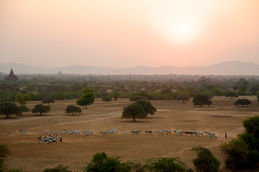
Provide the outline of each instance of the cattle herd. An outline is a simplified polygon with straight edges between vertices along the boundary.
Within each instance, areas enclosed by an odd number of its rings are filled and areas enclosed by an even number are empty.
[[[203,131],[205,132],[199,131],[189,131],[173,130],[173,132],[170,131],[172,130],[164,129],[158,130],[155,132],[154,132],[151,130],[144,130],[144,132],[143,132],[140,130],[131,130],[129,133],[128,131],[120,133],[119,132],[117,129],[110,129],[106,131],[99,131],[99,135],[106,135],[123,134],[130,133],[136,135],[143,133],[144,134],[151,135],[155,134],[160,135],[169,135],[173,134],[178,135],[199,136],[203,136],[206,135],[212,138],[216,138],[216,134],[209,131]],[[58,132],[50,132],[50,134],[46,136],[41,136],[38,138],[40,143],[47,143],[47,144],[51,143],[55,143],[62,142],[62,136],[60,136],[56,133]],[[83,130],[82,132],[75,130],[70,131],[62,130],[61,129],[60,134],[75,135],[80,135],[84,136],[93,135],[95,131],[91,130]],[[45,133],[49,133],[49,131],[48,130],[44,130]]]

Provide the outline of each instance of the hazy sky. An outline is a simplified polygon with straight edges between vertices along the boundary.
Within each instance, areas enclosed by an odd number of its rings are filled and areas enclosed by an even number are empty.
[[[162,66],[166,65],[179,66],[200,66],[212,64],[224,61],[238,60],[259,63],[259,0],[0,0],[0,63],[7,62],[14,62],[40,66],[63,66],[75,64],[114,67],[121,67],[141,65],[152,66]]]

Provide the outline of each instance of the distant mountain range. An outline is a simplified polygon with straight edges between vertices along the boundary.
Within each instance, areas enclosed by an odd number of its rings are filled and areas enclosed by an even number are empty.
[[[64,67],[57,68],[45,67],[39,67],[22,64],[16,63],[0,63],[0,72],[5,73],[9,73],[12,67],[16,74],[56,74],[60,71],[65,74],[107,74],[185,74],[196,75],[194,74],[201,75],[259,75],[259,64],[247,62],[233,61],[228,62],[224,62],[217,64],[207,66],[197,67],[181,67],[167,66],[157,67],[139,66],[124,68],[116,68],[100,67],[77,65],[72,65]]]

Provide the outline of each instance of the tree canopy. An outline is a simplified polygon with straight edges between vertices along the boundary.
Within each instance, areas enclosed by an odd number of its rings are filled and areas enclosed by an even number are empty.
[[[259,116],[255,116],[248,119],[243,122],[243,126],[245,127],[245,133],[241,134],[238,138],[231,141],[230,143],[222,145],[221,148],[225,155],[226,155],[225,162],[226,167],[232,171],[245,170],[256,168],[258,168],[259,158]]]
[[[208,95],[204,95],[198,94],[200,95],[196,95],[193,99],[193,104],[195,105],[204,106],[202,105],[207,105],[208,106],[212,104],[212,103],[209,96]]]
[[[140,105],[136,103],[132,103],[134,104],[128,105],[128,106],[124,108],[122,115],[122,118],[132,118],[135,123],[136,119],[137,118],[146,118],[147,116],[147,114],[143,106]]]
[[[12,114],[17,115],[21,114],[20,113],[20,110],[18,106],[14,103],[4,102],[6,103],[1,103],[0,106],[0,113],[1,115],[5,115],[7,119],[8,117],[9,119],[9,115],[14,115]]]
[[[92,160],[85,169],[85,172],[130,172],[130,167],[126,166],[125,165],[125,164],[120,162],[118,157],[110,157],[105,154],[107,153],[102,152],[100,153],[96,153],[93,158]]]
[[[238,92],[230,91],[229,91],[225,93],[225,97],[230,97],[231,99],[235,97],[239,97],[239,96]]]
[[[80,107],[73,105],[68,105],[66,108],[66,113],[72,113],[70,114],[74,115],[74,113],[82,113],[82,111]]]
[[[29,112],[31,110],[29,108],[24,105],[23,105],[19,106],[19,108],[21,113],[25,112]]]
[[[219,160],[215,158],[211,152],[206,148],[200,147],[194,147],[192,150],[196,152],[197,156],[193,161],[194,166],[197,172],[218,172],[219,170],[220,164]]]
[[[186,167],[184,162],[181,161],[177,158],[169,158],[163,157],[165,158],[156,159],[152,159],[147,161],[145,165],[145,168],[149,170],[151,172],[183,172],[187,171]]]
[[[37,104],[37,106],[36,104],[32,110],[32,113],[40,113],[40,115],[43,115],[41,114],[46,113],[50,111],[50,107],[42,104]]]
[[[19,103],[20,105],[24,105],[27,103],[25,102],[31,100],[31,99],[30,95],[26,94],[18,93],[16,95],[15,101]]]
[[[235,105],[240,105],[243,106],[241,107],[246,106],[251,104],[251,101],[247,99],[238,99],[235,103]]]
[[[62,165],[58,165],[57,167],[52,168],[48,168],[44,169],[44,171],[42,172],[71,172],[68,167]]]
[[[82,90],[82,94],[78,100],[77,98],[77,104],[80,106],[85,106],[87,109],[87,106],[94,103],[94,100],[95,98],[93,90],[88,89],[90,88],[85,88]]]
[[[156,109],[149,101],[139,100],[135,103],[143,107],[146,114],[148,114],[153,115],[156,111]]]
[[[47,103],[49,106],[50,103],[54,103],[55,102],[55,98],[50,96],[43,98],[42,103]]]

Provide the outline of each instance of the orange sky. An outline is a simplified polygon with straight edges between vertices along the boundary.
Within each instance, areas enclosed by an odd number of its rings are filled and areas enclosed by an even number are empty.
[[[75,64],[114,67],[137,66],[135,65],[158,66],[170,65],[175,66],[202,66],[230,60],[247,61],[259,63],[259,0],[137,0],[13,0],[0,0],[0,62],[14,62],[40,66],[62,66]]]

